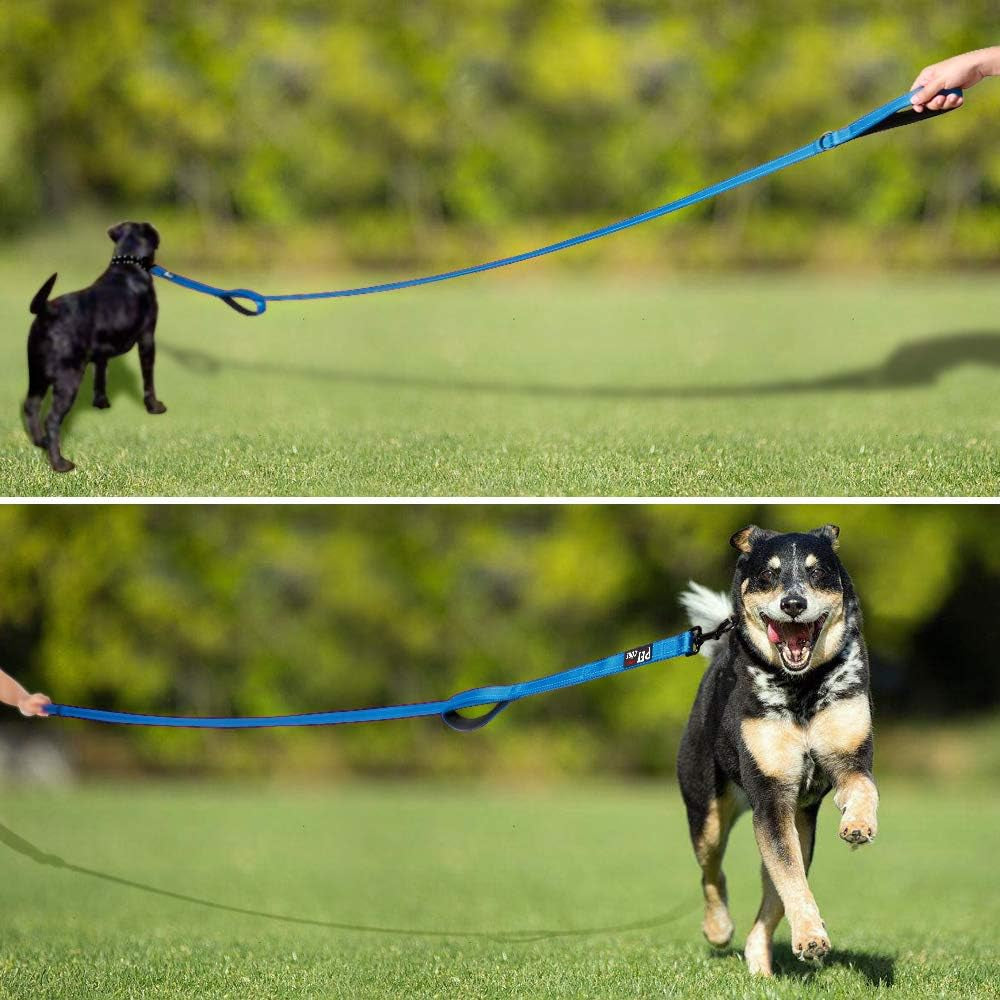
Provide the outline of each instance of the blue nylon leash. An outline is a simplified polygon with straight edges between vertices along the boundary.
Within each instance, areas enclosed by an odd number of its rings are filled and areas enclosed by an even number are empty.
[[[320,292],[265,295],[248,288],[223,289],[154,265],[150,269],[150,273],[188,289],[218,298],[236,311],[249,316],[262,316],[270,302],[341,298],[400,290],[471,275],[523,262],[557,252],[625,230],[678,211],[769,175],[861,137],[946,114],[949,110],[914,112],[910,100],[920,87],[883,105],[839,130],[828,132],[819,138],[789,153],[674,201],[609,225],[525,252],[483,263],[437,274],[367,286]],[[940,93],[962,95],[962,90],[950,89]],[[239,300],[251,303],[254,309],[247,308]]]
[[[103,710],[60,704],[46,705],[49,716],[127,725],[209,729],[238,729],[301,726],[321,726],[394,720],[439,715],[448,726],[459,731],[473,731],[486,725],[511,703],[528,697],[582,684],[651,664],[697,653],[704,641],[717,637],[733,626],[728,618],[713,633],[704,633],[697,627],[683,633],[582,665],[536,679],[509,685],[488,686],[464,691],[445,700],[359,709],[264,717],[187,717],[152,715]],[[492,706],[485,714],[471,718],[461,715],[462,710]]]

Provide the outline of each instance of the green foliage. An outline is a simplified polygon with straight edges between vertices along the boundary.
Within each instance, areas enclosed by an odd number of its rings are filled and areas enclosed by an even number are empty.
[[[274,233],[302,220],[324,220],[349,254],[371,261],[389,254],[428,255],[442,225],[492,235],[522,219],[605,218],[640,210],[800,144],[903,91],[924,63],[994,41],[994,4],[971,1],[957,10],[920,0],[899,9],[851,3],[799,2],[793,17],[778,3],[654,3],[643,0],[413,0],[237,3],[33,0],[9,6],[0,25],[0,187],[0,224],[10,230],[94,201],[125,210],[193,212],[207,225],[228,218]],[[844,226],[881,246],[908,230],[923,227],[954,260],[996,261],[1000,239],[1000,152],[982,137],[995,130],[997,100],[987,83],[971,97],[969,109],[944,121],[825,158],[688,213],[683,226],[708,225],[717,236],[711,258],[788,260],[807,252],[818,228]],[[789,220],[784,247],[753,244],[753,231]],[[394,235],[376,250],[355,246],[373,225]]]
[[[872,507],[754,509],[717,506],[586,506],[242,507],[156,506],[0,508],[0,577],[5,581],[0,627],[7,669],[69,703],[196,714],[271,714],[433,699],[479,684],[511,682],[551,672],[685,628],[675,597],[691,577],[724,589],[732,575],[728,535],[751,519],[783,529],[808,528],[829,519],[842,524],[844,550],[868,611],[868,636],[879,662],[903,677],[879,711],[889,716],[935,698],[934,710],[987,707],[975,693],[984,670],[996,680],[996,660],[968,664],[982,637],[964,634],[954,620],[955,595],[979,572],[983,607],[994,604],[1000,584],[1000,543],[994,508]],[[686,659],[519,704],[489,731],[460,738],[426,720],[310,733],[205,734],[152,730],[97,731],[87,724],[59,723],[82,741],[127,740],[132,754],[151,766],[194,768],[473,772],[487,768],[515,773],[618,768],[653,772],[668,767],[704,663]],[[934,622],[955,652],[944,696],[939,693],[941,664],[925,631]]]

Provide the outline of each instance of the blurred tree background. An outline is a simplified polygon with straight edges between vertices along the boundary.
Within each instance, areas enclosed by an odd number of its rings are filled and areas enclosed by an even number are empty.
[[[902,92],[925,63],[998,41],[996,2],[877,4],[866,2],[666,2],[655,0],[286,0],[155,3],[151,0],[30,0],[5,5],[0,31],[0,230],[11,236],[65,223],[82,211],[151,216],[172,233],[170,261],[227,259],[267,266],[276,259],[368,268],[464,258],[519,248],[648,208],[802,144]],[[687,212],[681,218],[572,254],[572,262],[677,267],[760,265],[988,265],[1000,262],[1000,150],[996,142],[1000,85],[986,82],[971,95],[965,110],[929,125],[873,138]]]
[[[751,521],[785,530],[805,530],[830,520],[842,526],[842,554],[862,597],[873,664],[880,766],[905,770],[1000,768],[996,713],[1000,698],[1000,537],[995,506],[736,506],[174,506],[0,507],[0,663],[27,684],[67,703],[182,714],[274,714],[433,699],[488,682],[511,682],[563,669],[685,628],[676,597],[690,579],[728,590],[735,555],[727,545],[730,533]],[[143,770],[332,775],[349,772],[532,775],[567,773],[661,774],[671,770],[678,738],[706,662],[698,656],[521,703],[480,734],[458,736],[433,719],[319,730],[205,733],[132,729],[75,722],[24,720],[4,709],[0,729],[15,738],[45,735],[63,740],[87,772]]]

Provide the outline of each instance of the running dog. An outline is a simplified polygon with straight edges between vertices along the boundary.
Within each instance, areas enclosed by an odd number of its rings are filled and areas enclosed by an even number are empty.
[[[107,230],[116,247],[109,266],[89,288],[48,300],[57,277],[54,273],[34,296],[29,309],[35,316],[28,337],[29,389],[23,409],[29,435],[34,444],[47,450],[52,468],[59,473],[72,470],[75,465],[60,454],[60,428],[63,420],[72,406],[87,364],[95,363],[93,406],[103,409],[111,405],[106,393],[106,366],[109,358],[125,353],[138,343],[146,411],[152,414],[164,413],[167,407],[156,398],[153,375],[155,355],[154,337],[158,308],[150,270],[160,238],[155,228],[149,223],[123,222]],[[42,431],[40,417],[41,403],[51,385],[54,397]]]
[[[876,838],[878,795],[872,775],[873,752],[869,672],[860,607],[850,577],[837,556],[839,529],[831,524],[807,533],[777,533],[751,525],[732,535],[731,544],[739,553],[730,598],[693,583],[680,599],[693,624],[707,632],[730,618],[733,630],[701,647],[710,659],[679,748],[678,774],[696,858],[701,867],[705,912],[702,930],[712,946],[727,947],[733,934],[722,861],[731,827],[739,814],[749,808],[762,861],[763,901],[745,944],[745,960],[751,973],[772,974],[772,936],[783,915],[789,916],[793,953],[803,961],[821,962],[832,946],[806,878],[814,849],[816,818],[822,800],[832,789],[841,816],[839,836],[853,847]]]

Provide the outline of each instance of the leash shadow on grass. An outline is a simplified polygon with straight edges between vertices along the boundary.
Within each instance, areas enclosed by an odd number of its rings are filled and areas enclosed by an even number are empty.
[[[661,914],[642,920],[621,924],[573,929],[535,929],[493,932],[461,930],[416,929],[337,922],[257,910],[219,902],[154,886],[68,862],[57,855],[43,851],[4,825],[0,823],[0,842],[14,852],[40,865],[94,878],[122,887],[219,911],[287,924],[382,935],[415,937],[479,939],[505,944],[525,944],[561,938],[581,938],[653,929],[664,926],[694,911],[695,903],[690,899]]]
[[[301,365],[275,364],[217,357],[205,351],[160,344],[157,350],[192,372],[211,376],[227,370],[381,388],[404,388],[494,393],[548,397],[647,400],[736,398],[826,391],[875,391],[930,386],[947,371],[970,364],[1000,368],[1000,330],[968,330],[934,335],[898,346],[882,363],[834,375],[743,384],[656,386],[628,385],[602,385],[576,386],[555,384],[460,380],[370,371],[348,371]]]

